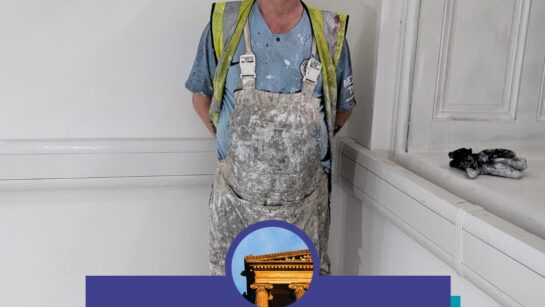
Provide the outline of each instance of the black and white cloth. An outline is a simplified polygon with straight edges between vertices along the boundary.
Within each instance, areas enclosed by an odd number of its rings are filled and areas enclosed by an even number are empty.
[[[459,168],[465,170],[468,177],[474,179],[481,175],[491,175],[517,179],[521,179],[524,175],[523,171],[527,169],[527,162],[525,158],[517,157],[515,152],[507,149],[487,149],[475,154],[471,148],[461,148],[448,153],[451,159],[450,163],[450,167]]]

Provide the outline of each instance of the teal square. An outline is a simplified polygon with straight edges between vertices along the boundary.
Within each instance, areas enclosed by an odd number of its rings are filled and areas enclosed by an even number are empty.
[[[451,305],[449,306],[454,307],[461,307],[461,297],[459,296],[451,296]]]

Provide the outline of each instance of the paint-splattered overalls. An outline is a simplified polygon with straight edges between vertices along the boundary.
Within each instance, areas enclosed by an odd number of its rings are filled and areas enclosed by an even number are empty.
[[[219,162],[210,200],[209,219],[210,224],[209,243],[210,271],[212,275],[225,275],[225,255],[231,243],[238,233],[248,226],[257,222],[267,220],[283,220],[291,223],[304,230],[314,243],[319,251],[321,267],[321,274],[329,274],[329,260],[326,252],[330,220],[329,203],[328,178],[324,172],[320,163],[320,149],[319,138],[321,117],[319,112],[320,100],[312,96],[322,66],[316,59],[316,44],[313,38],[312,56],[308,62],[301,92],[289,94],[273,93],[257,90],[255,86],[255,56],[251,48],[249,26],[247,22],[244,31],[246,51],[240,58],[242,90],[235,92],[236,105],[230,121],[230,151],[226,158]]]

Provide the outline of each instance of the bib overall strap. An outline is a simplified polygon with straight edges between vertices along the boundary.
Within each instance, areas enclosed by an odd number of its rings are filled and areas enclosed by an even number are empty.
[[[246,48],[246,53],[240,56],[240,63],[242,86],[243,89],[255,89],[256,69],[256,62],[255,55],[251,48],[251,44],[249,24],[247,20],[244,29],[244,37]]]
[[[318,61],[317,52],[317,47],[315,38],[313,37],[312,43],[312,47],[311,56],[308,61],[306,68],[305,75],[303,79],[302,92],[304,95],[310,97],[313,93],[317,84],[321,72],[322,64]]]

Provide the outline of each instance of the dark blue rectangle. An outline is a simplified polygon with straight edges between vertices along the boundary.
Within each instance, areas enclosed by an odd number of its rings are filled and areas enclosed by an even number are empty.
[[[202,306],[250,306],[238,292],[232,281],[226,277],[184,276],[158,277],[139,277],[91,276],[86,278],[86,307],[157,307]],[[446,307],[450,306],[450,277],[444,276],[336,276],[332,277],[319,277],[314,279],[308,291],[295,306],[385,306]]]

